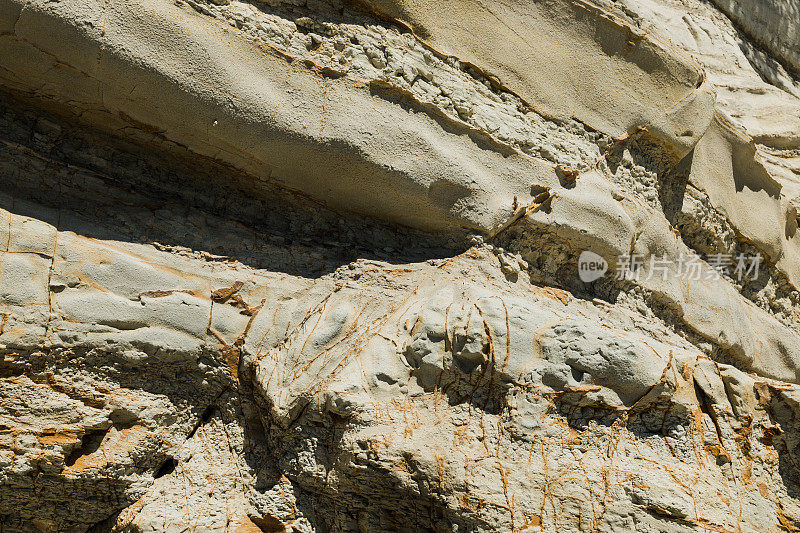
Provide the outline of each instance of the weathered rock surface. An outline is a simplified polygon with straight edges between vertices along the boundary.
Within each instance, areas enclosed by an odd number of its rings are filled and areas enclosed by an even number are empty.
[[[798,412],[800,400],[800,251],[797,210],[800,205],[800,94],[796,7],[779,0],[505,1],[139,0],[132,1],[0,0],[0,532],[367,531],[794,531],[800,528]],[[745,279],[712,263],[712,257],[762,257],[760,268]],[[587,250],[611,269],[590,282],[579,277],[579,256]],[[626,276],[620,259],[637,257],[642,266]],[[696,277],[680,270],[689,258]]]
[[[714,3],[744,29],[744,31],[778,58],[790,66],[795,72],[800,71],[800,32],[795,23],[800,15],[800,6],[793,2],[786,0],[769,0],[762,2],[747,0],[715,0]]]

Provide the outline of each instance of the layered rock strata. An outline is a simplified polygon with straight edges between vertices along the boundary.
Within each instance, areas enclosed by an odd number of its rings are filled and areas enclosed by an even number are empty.
[[[0,0],[0,531],[792,531],[800,527],[796,462],[800,359],[798,215],[797,31],[787,2],[652,0],[646,2],[374,0],[370,2],[197,0],[76,1]],[[580,275],[580,255],[588,250],[611,267],[606,275],[587,282]],[[711,260],[759,257],[759,268],[743,277]],[[624,259],[641,258],[640,269],[623,272]],[[680,269],[692,257],[696,276]]]

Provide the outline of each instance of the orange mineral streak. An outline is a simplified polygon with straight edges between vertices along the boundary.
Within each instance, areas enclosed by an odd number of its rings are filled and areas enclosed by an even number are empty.
[[[102,469],[111,462],[113,457],[119,454],[125,455],[134,450],[141,445],[143,440],[150,434],[150,430],[141,425],[135,425],[121,430],[115,435],[105,438],[97,450],[89,454],[78,457],[73,465],[64,468],[65,475],[70,473],[74,474],[90,470],[95,470]]]

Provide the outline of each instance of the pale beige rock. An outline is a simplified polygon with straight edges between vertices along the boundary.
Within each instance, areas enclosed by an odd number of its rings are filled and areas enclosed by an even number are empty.
[[[388,217],[407,224],[438,229],[461,225],[489,229],[509,210],[511,197],[525,194],[532,176],[552,174],[552,168],[512,153],[503,155],[481,148],[483,138],[471,139],[465,127],[448,133],[432,118],[372,95],[369,87],[355,85],[332,75],[328,77],[293,63],[282,54],[257,47],[190,9],[159,0],[107,4],[78,2],[25,2],[12,33],[1,36],[4,79],[8,87],[71,106],[86,122],[114,129],[133,126],[159,132],[167,140],[185,145],[195,152],[229,162],[257,176],[309,194],[333,207]],[[94,20],[91,26],[98,27],[101,12],[105,29],[101,34],[84,31],[84,20]],[[75,42],[68,56],[62,56],[60,42]],[[408,153],[425,153],[425,158],[407,158]],[[52,69],[56,57],[63,68]],[[13,8],[17,0],[3,0]]]
[[[797,84],[788,66],[794,26],[767,39],[754,18],[744,34],[713,5],[695,0],[650,0],[646,2],[381,0],[365,3],[329,1],[153,0],[95,2],[0,1],[0,531],[298,531],[789,531],[800,528],[800,506],[796,495],[800,361],[797,226]],[[699,260],[697,280],[676,270],[683,258],[712,253],[761,253],[765,259],[758,279],[739,281]],[[590,249],[610,270],[592,282],[578,278],[579,255]],[[620,258],[644,258],[637,275],[618,278]],[[782,3],[725,2],[740,9],[780,11]],[[652,257],[668,262],[667,272],[656,270]]]
[[[796,71],[800,71],[800,32],[795,23],[800,15],[800,10],[796,4],[788,0],[768,0],[764,1],[742,0],[714,0],[714,4],[728,14],[749,34],[776,56],[791,66]]]
[[[622,137],[644,128],[674,156],[681,158],[701,136],[711,118],[714,97],[704,86],[704,73],[688,58],[682,57],[649,36],[637,34],[624,22],[611,16],[590,2],[565,0],[535,3],[520,1],[484,3],[467,0],[440,1],[424,0],[374,0],[368,3],[381,13],[407,22],[424,39],[443,52],[475,65],[496,78],[548,116],[573,116],[594,128],[615,137]]]

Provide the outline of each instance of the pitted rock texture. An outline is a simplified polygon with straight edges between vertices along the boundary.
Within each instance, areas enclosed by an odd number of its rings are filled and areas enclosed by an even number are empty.
[[[520,532],[779,532],[800,530],[800,253],[797,210],[800,204],[800,90],[795,53],[799,28],[793,3],[780,1],[390,0],[105,0],[0,0],[0,532],[345,532],[349,531]],[[718,271],[706,260],[714,254],[760,256],[761,268],[749,279]],[[583,250],[610,264],[606,276],[582,282],[577,264]],[[643,257],[636,276],[621,276],[619,258]],[[696,279],[677,271],[686,257],[696,260]]]

